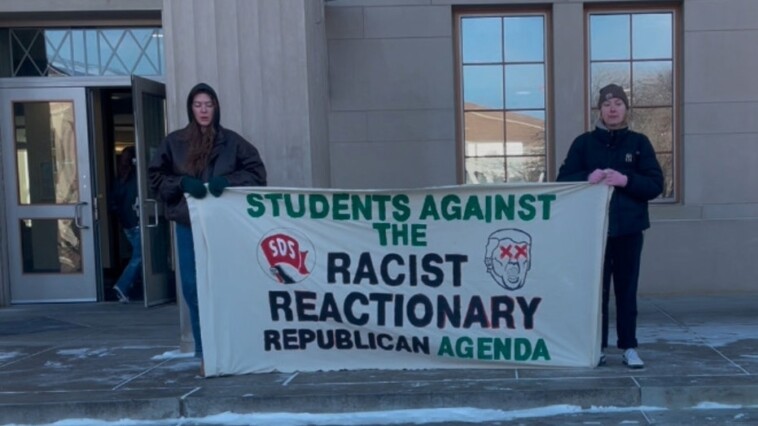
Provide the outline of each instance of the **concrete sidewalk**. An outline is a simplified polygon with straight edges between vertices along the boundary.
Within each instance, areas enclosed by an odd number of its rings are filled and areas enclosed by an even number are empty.
[[[179,349],[178,307],[173,305],[147,309],[137,304],[123,305],[115,303],[51,305],[23,305],[0,309],[0,423],[45,423],[68,418],[90,418],[106,420],[199,417],[225,412],[341,412],[450,407],[469,407],[511,410],[562,404],[589,406],[689,408],[703,402],[758,406],[758,293],[734,296],[640,298],[639,324],[640,354],[648,365],[642,370],[628,370],[621,362],[621,351],[610,351],[607,366],[593,369],[546,369],[382,371],[377,370],[283,374],[274,373],[204,379],[197,377],[199,362],[191,358],[160,358],[161,354]]]

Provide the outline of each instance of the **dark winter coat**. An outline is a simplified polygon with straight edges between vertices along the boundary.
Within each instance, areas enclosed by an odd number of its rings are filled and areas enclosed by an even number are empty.
[[[194,87],[187,98],[187,109],[190,122],[194,121],[191,105],[195,95],[200,92],[208,93],[214,101],[215,105],[213,125],[216,130],[216,135],[209,159],[209,163],[199,178],[204,182],[215,176],[225,177],[231,186],[263,186],[267,184],[265,167],[257,149],[236,132],[223,128],[220,124],[220,107],[215,91],[208,85],[201,83]],[[159,146],[148,167],[148,174],[151,188],[166,205],[166,218],[185,225],[190,225],[189,211],[180,183],[182,177],[189,176],[186,166],[190,143],[189,138],[189,127],[170,133]]]
[[[643,134],[632,131],[626,128],[611,131],[599,126],[592,131],[582,134],[573,141],[566,158],[559,171],[557,181],[587,181],[590,174],[597,169],[613,169],[627,176],[628,180],[626,187],[615,187],[610,203],[608,235],[612,237],[633,234],[649,228],[648,202],[662,193],[664,181],[663,174],[649,139]]]
[[[137,206],[138,189],[136,171],[132,170],[124,180],[118,179],[114,182],[110,193],[109,206],[111,211],[115,213],[124,229],[130,229],[139,225],[139,220]]]

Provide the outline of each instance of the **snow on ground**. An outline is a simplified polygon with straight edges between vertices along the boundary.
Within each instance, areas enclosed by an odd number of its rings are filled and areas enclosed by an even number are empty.
[[[192,352],[188,352],[184,353],[177,349],[178,350],[167,351],[160,355],[153,356],[150,360],[166,360],[170,359],[191,358],[195,356]]]
[[[636,407],[593,407],[586,409],[571,405],[555,405],[530,409],[509,411],[463,407],[459,408],[401,410],[387,411],[313,414],[307,413],[266,413],[238,414],[229,412],[200,418],[193,418],[154,420],[140,420],[124,419],[116,421],[105,421],[89,419],[72,419],[58,421],[45,426],[175,426],[179,425],[196,426],[208,425],[245,426],[271,425],[284,426],[321,426],[326,425],[345,426],[364,425],[425,424],[447,422],[477,423],[548,417],[573,414],[630,413],[658,411],[667,411],[663,408],[642,406]],[[747,408],[754,409],[758,406],[745,407],[736,405],[728,405],[710,402],[702,402],[691,408],[698,410],[730,410]],[[14,424],[5,426],[26,426]]]
[[[47,426],[130,426],[217,425],[240,426],[275,425],[280,426],[333,425],[349,426],[370,424],[375,425],[412,424],[424,424],[446,422],[464,422],[473,423],[547,417],[568,414],[593,413],[616,413],[645,411],[659,411],[664,409],[653,407],[594,407],[584,410],[577,406],[567,405],[556,405],[531,409],[509,411],[486,409],[467,408],[423,409],[367,412],[310,414],[306,413],[266,413],[244,414],[226,413],[200,418],[156,420],[135,420],[127,419],[111,422],[88,419],[80,419],[60,420]]]
[[[22,353],[18,352],[0,352],[0,363],[14,358],[18,356],[22,355]]]
[[[83,359],[91,357],[101,357],[108,356],[110,353],[109,349],[105,348],[94,349],[86,348],[80,348],[76,349],[69,349],[61,350],[57,351],[57,355],[74,357],[79,359]]]
[[[90,419],[73,419],[57,421],[46,426],[168,426],[185,425],[189,426],[216,425],[238,426],[243,425],[267,425],[274,424],[284,426],[325,425],[363,425],[424,424],[446,422],[460,422],[475,423],[547,417],[570,414],[616,413],[663,410],[656,407],[594,407],[587,409],[570,405],[557,405],[530,409],[509,411],[469,408],[422,409],[371,412],[335,413],[311,414],[307,413],[256,413],[246,414],[226,413],[200,418],[153,420],[142,420],[124,419],[116,421],[106,421]],[[681,326],[639,326],[638,335],[641,343],[663,342],[721,347],[745,340],[755,339],[755,324],[734,325],[708,324]],[[106,356],[109,352],[105,349],[82,348],[57,351],[61,355],[81,358]],[[176,366],[181,369],[188,368],[193,354],[172,350],[152,357],[151,360],[187,359]],[[702,402],[691,408],[703,410],[726,409],[740,409],[744,407],[708,402]],[[16,352],[0,352],[0,363],[23,354]],[[758,358],[758,354],[742,354],[746,358]],[[60,368],[59,364],[46,367]],[[14,424],[5,426],[23,426]]]
[[[742,340],[752,339],[756,338],[755,330],[756,324],[746,324],[742,325],[734,324],[702,324],[700,325],[690,325],[686,327],[673,325],[669,326],[645,326],[639,325],[637,332],[638,338],[641,344],[661,341],[673,343],[697,345],[707,345],[715,347],[723,347]]]
[[[47,368],[60,369],[64,369],[69,367],[59,362],[50,361],[46,361],[44,365],[43,366]]]

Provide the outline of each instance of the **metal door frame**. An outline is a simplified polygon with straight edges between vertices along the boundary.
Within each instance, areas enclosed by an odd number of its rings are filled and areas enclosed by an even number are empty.
[[[47,87],[5,87],[0,90],[0,114],[3,163],[5,213],[4,228],[8,285],[11,303],[36,303],[97,301],[95,246],[93,224],[92,195],[90,169],[88,109],[86,88],[82,87],[51,88]],[[48,101],[72,102],[74,108],[73,127],[76,139],[75,149],[77,190],[80,196],[76,203],[23,205],[18,202],[18,171],[13,105],[18,102],[43,102]],[[19,224],[22,219],[53,220],[57,219],[72,220],[79,233],[79,243],[81,258],[81,271],[69,273],[25,273],[23,264],[22,239]],[[51,163],[50,167],[59,165]]]
[[[143,261],[143,291],[145,307],[171,302],[175,300],[175,285],[173,281],[175,276],[173,264],[174,254],[170,243],[174,240],[170,226],[163,213],[163,204],[157,200],[157,195],[152,193],[148,179],[147,167],[153,152],[166,136],[167,128],[166,94],[164,83],[144,78],[133,76],[131,86],[132,90],[136,154],[139,195],[140,226]],[[156,130],[155,125],[151,129],[145,121],[146,113],[145,96],[162,100],[162,127],[159,135],[148,134],[149,130]]]

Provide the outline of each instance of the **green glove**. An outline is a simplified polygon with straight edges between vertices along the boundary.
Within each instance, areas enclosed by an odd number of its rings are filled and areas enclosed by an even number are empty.
[[[222,176],[215,176],[211,177],[208,183],[208,190],[213,196],[218,197],[222,194],[225,188],[229,186],[229,182],[228,179]]]
[[[180,179],[180,186],[184,193],[189,193],[193,198],[201,199],[205,197],[208,191],[202,181],[193,177],[185,176]]]

